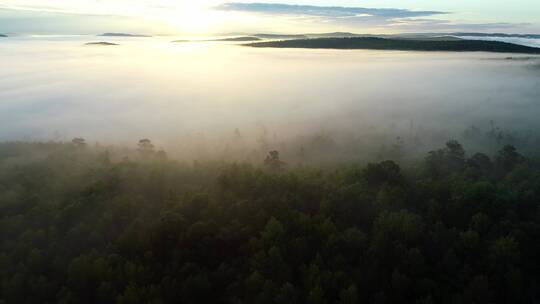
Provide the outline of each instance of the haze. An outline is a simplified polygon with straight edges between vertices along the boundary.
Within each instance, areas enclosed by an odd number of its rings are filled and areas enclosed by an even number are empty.
[[[139,304],[198,303],[271,304],[394,304],[540,303],[540,0],[437,0],[278,0],[270,2],[203,0],[0,0],[0,304],[22,303]]]
[[[229,43],[171,43],[172,38],[118,39],[119,47],[84,46],[89,37],[22,37],[2,42],[0,79],[1,121],[0,140],[69,140],[80,135],[90,142],[133,146],[139,138],[151,138],[157,145],[186,158],[215,157],[222,155],[225,148],[238,145],[231,141],[237,129],[243,137],[242,150],[259,149],[262,136],[275,148],[295,141],[295,149],[308,138],[322,134],[334,138],[359,139],[377,135],[377,139],[364,144],[374,149],[382,143],[392,144],[398,136],[412,144],[412,137],[421,136],[424,143],[419,152],[424,152],[452,137],[461,136],[471,125],[487,131],[494,124],[508,132],[529,132],[540,127],[537,117],[540,112],[540,60],[536,57],[503,55],[488,53],[418,53],[414,52],[256,49]],[[354,152],[336,149],[330,153],[342,156]]]

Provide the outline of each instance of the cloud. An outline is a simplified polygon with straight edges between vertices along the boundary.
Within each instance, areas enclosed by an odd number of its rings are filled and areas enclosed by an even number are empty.
[[[296,15],[320,17],[342,18],[353,17],[379,17],[384,19],[403,18],[422,17],[446,14],[448,12],[436,11],[415,11],[403,9],[391,8],[373,8],[351,7],[327,6],[301,5],[278,4],[270,3],[239,3],[233,2],[219,5],[215,8],[219,10],[269,14],[292,15]]]
[[[47,10],[27,9],[8,9],[0,7],[0,33],[14,33],[25,34],[23,33],[40,34],[95,34],[114,31],[123,32],[148,33],[153,25],[135,18],[122,16],[91,14],[60,12],[53,11],[52,9]]]
[[[482,32],[486,31],[503,30],[519,29],[532,25],[529,23],[508,23],[504,22],[486,23],[466,23],[454,22],[450,20],[414,18],[408,18],[406,19],[397,19],[392,23],[387,25],[390,26],[397,27],[401,30],[412,30],[435,31],[477,31]]]
[[[213,8],[221,11],[283,16],[285,18],[290,17],[295,18],[306,25],[316,27],[322,24],[326,26],[353,31],[358,30],[384,31],[389,29],[393,31],[404,32],[461,31],[522,30],[532,25],[525,23],[487,23],[452,20],[448,17],[452,12],[432,10],[413,10],[394,8],[374,8],[306,5],[295,5],[271,3],[248,3],[230,2],[219,5]]]

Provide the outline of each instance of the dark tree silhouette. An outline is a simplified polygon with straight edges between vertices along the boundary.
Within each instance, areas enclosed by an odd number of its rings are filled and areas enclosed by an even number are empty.
[[[286,163],[280,160],[280,156],[278,151],[274,150],[275,151],[270,151],[265,159],[264,164],[269,168],[273,170],[279,170],[283,169],[286,165]]]
[[[142,157],[147,158],[154,154],[154,146],[151,141],[150,139],[145,139],[147,138],[139,140],[138,145],[138,150]]]
[[[79,148],[83,148],[87,146],[85,139],[81,137],[77,137],[72,139],[72,144]]]

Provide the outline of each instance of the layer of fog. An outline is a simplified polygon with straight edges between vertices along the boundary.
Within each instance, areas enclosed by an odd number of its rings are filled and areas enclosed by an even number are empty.
[[[0,120],[0,140],[69,140],[79,136],[93,143],[135,146],[139,139],[147,137],[174,157],[190,159],[225,158],[258,160],[271,149],[281,150],[284,158],[291,159],[309,156],[318,160],[402,157],[405,152],[424,153],[452,138],[464,141],[472,150],[487,151],[508,142],[530,151],[538,150],[540,138],[536,133],[540,124],[540,58],[483,53],[441,53],[321,50],[258,49],[223,43],[171,43],[172,38],[106,38],[120,46],[84,46],[85,42],[100,41],[100,37],[62,37],[58,38],[26,37],[0,41]]]

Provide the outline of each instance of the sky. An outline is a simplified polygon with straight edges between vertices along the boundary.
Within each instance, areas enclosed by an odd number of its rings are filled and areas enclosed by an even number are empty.
[[[0,33],[69,34],[92,34],[104,32],[126,32],[146,34],[194,35],[261,32],[276,33],[313,33],[343,31],[362,33],[443,32],[469,31],[477,32],[540,33],[540,1],[536,0],[343,0],[316,0],[257,2],[237,0],[230,2],[215,0],[27,0],[0,0]]]

